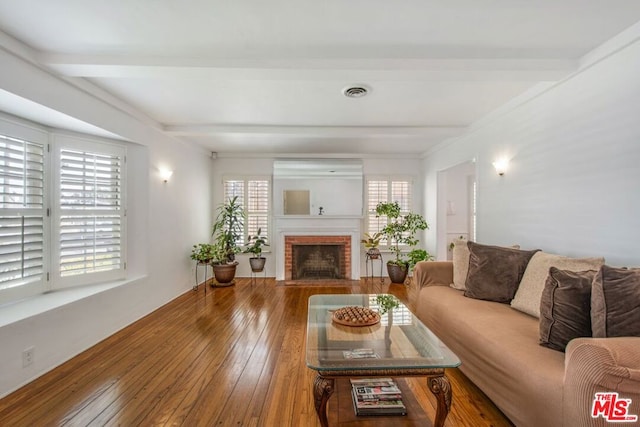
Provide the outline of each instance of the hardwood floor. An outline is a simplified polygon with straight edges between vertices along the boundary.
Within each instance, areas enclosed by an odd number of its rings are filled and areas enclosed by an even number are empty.
[[[280,286],[272,279],[259,278],[253,285],[249,279],[239,279],[234,287],[208,289],[206,296],[201,285],[198,292],[188,292],[0,401],[0,426],[7,426],[276,426],[319,426],[313,403],[312,384],[315,372],[306,367],[304,359],[307,301],[310,295],[322,293],[392,293],[407,303],[407,288],[402,285],[382,285],[379,280],[363,279],[351,286]],[[453,405],[445,426],[510,426],[509,422],[482,393],[455,368],[446,371],[453,387]],[[425,379],[413,378],[405,382],[430,420],[435,416],[435,399],[428,390]],[[337,424],[338,399],[334,395],[329,401],[330,420]],[[383,418],[368,418],[347,425],[387,425]],[[402,417],[394,417],[389,425],[414,425]]]

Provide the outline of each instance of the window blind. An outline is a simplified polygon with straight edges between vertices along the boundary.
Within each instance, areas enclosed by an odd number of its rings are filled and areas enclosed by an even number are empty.
[[[62,149],[60,153],[59,240],[59,260],[61,277],[122,269],[122,226],[123,222],[122,195],[122,170],[123,156]]]
[[[269,180],[249,180],[247,188],[247,219],[246,224],[247,230],[247,234],[253,236],[257,235],[259,228],[263,236],[268,236],[269,231],[268,227],[269,221]]]
[[[247,235],[256,236],[259,228],[261,231],[261,235],[267,237],[269,234],[270,194],[270,180],[266,179],[224,179],[224,198],[225,202],[234,196],[238,196],[238,203],[242,204],[247,215],[246,219],[244,224],[245,228],[242,239],[236,243],[241,246],[247,242]]]
[[[378,203],[393,202],[398,202],[403,215],[411,211],[412,207],[412,183],[410,180],[385,178],[386,179],[368,179],[366,184],[367,188],[367,217],[366,224],[367,228],[366,232],[372,235],[382,230],[387,223],[388,219],[384,216],[376,217],[376,207]],[[386,241],[383,239],[380,244],[386,245]]]
[[[44,272],[44,220],[45,216],[44,197],[44,145],[0,135],[0,290],[42,280]]]

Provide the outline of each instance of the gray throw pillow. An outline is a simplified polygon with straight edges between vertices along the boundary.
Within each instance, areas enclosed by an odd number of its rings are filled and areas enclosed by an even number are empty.
[[[504,303],[508,303],[513,299],[528,263],[531,258],[538,250],[527,251],[496,246],[484,245],[473,242],[467,242],[469,250],[469,268],[465,286],[465,296],[472,298]]]
[[[599,338],[607,337],[640,336],[640,269],[615,268],[605,265],[599,271],[593,279],[591,302],[591,317],[593,336]]]
[[[540,304],[540,345],[564,352],[567,345],[574,338],[592,336],[590,311],[591,303],[591,291],[593,279],[596,274],[595,270],[576,272],[551,267],[542,294]]]

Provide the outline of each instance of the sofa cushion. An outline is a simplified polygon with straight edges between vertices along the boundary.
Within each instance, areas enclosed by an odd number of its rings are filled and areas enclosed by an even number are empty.
[[[467,246],[467,240],[459,239],[453,242],[452,256],[453,268],[453,282],[451,285],[452,288],[460,290],[464,290],[469,266],[469,250]]]
[[[540,345],[564,352],[568,342],[575,338],[592,336],[590,311],[591,301],[591,290],[593,279],[596,274],[595,270],[576,272],[565,270],[560,270],[555,267],[551,267],[542,293],[540,305]]]
[[[571,258],[539,251],[531,259],[528,264],[511,305],[513,308],[538,318],[540,317],[540,302],[542,294],[549,272],[550,267],[555,267],[562,270],[578,271],[597,270],[604,264],[604,258]]]
[[[461,290],[465,290],[465,283],[468,275],[469,265],[469,250],[466,239],[458,239],[453,242],[452,258],[453,266],[453,282],[450,286],[455,289]],[[520,249],[520,245],[514,245],[509,248]]]
[[[640,269],[616,268],[604,265],[595,276],[593,281],[591,301],[591,317],[593,336],[599,338],[629,336],[640,336]]]
[[[465,285],[466,289],[464,295],[471,298],[486,300],[504,303],[509,303],[513,298],[530,259],[538,250],[532,250],[528,251],[480,244],[473,242],[467,242],[469,250],[469,269]]]

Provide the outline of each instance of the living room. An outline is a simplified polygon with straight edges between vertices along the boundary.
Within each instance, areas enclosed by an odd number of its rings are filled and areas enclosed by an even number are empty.
[[[188,256],[192,244],[209,239],[213,211],[223,200],[223,179],[233,175],[271,176],[275,159],[355,159],[362,162],[362,177],[399,176],[411,178],[414,207],[425,216],[430,228],[421,235],[421,245],[439,260],[447,258],[447,198],[442,186],[448,169],[473,161],[477,186],[476,241],[494,245],[513,245],[576,257],[604,257],[610,266],[640,266],[640,258],[634,244],[640,237],[640,229],[634,225],[640,204],[636,183],[640,181],[640,125],[636,113],[640,108],[640,6],[626,2],[604,20],[605,10],[586,10],[581,35],[589,34],[588,25],[606,27],[589,47],[571,48],[577,41],[570,38],[544,58],[551,69],[545,71],[542,59],[529,69],[525,60],[511,57],[517,67],[504,71],[506,60],[491,70],[494,79],[519,80],[514,75],[538,72],[534,79],[502,93],[505,99],[496,105],[484,98],[486,113],[470,122],[440,124],[427,135],[428,123],[407,121],[381,129],[356,115],[361,107],[350,105],[351,123],[331,126],[280,121],[280,126],[255,120],[252,126],[219,124],[214,137],[221,145],[213,150],[208,137],[210,122],[194,116],[191,128],[153,108],[154,97],[144,109],[130,104],[89,80],[118,76],[118,71],[93,70],[102,60],[111,59],[113,69],[127,65],[123,58],[95,58],[96,52],[65,56],[64,49],[36,48],[55,34],[44,31],[31,41],[15,27],[28,17],[10,12],[16,5],[1,6],[0,93],[0,120],[7,126],[21,126],[38,132],[45,140],[89,134],[91,139],[125,141],[127,148],[127,279],[78,287],[67,287],[16,303],[0,305],[0,396],[6,395],[192,289],[195,268]],[[565,1],[565,11],[543,10],[552,16],[562,11],[566,26],[583,5]],[[269,249],[266,275],[277,277],[277,244]],[[47,16],[57,16],[42,2],[42,13],[31,12],[37,19],[28,25],[36,29]],[[348,135],[359,127],[379,132],[368,146],[362,135]],[[34,364],[23,369],[22,351],[35,348]],[[508,159],[508,169],[500,176],[492,164],[503,158]],[[344,73],[352,79],[336,83],[339,91],[344,85],[362,82],[357,74]],[[364,250],[359,250],[357,272],[364,277]],[[149,56],[132,62],[140,66],[151,67],[155,60]],[[404,69],[408,84],[416,81],[411,64]],[[246,262],[240,262],[239,277],[251,276]],[[272,126],[281,133],[264,139],[258,138]],[[166,167],[174,173],[165,183],[158,172]],[[408,136],[405,153],[391,149],[405,142],[399,135]],[[292,139],[302,143],[296,150],[281,144]],[[261,96],[255,103],[257,109],[270,109]],[[371,95],[381,92],[372,73]],[[429,78],[443,73],[431,64]],[[530,21],[544,30],[547,21]],[[245,143],[254,151],[236,151]],[[475,72],[484,64],[469,65]],[[258,140],[264,149],[249,144]],[[361,218],[358,234],[365,229]],[[322,71],[305,69],[309,75]]]

